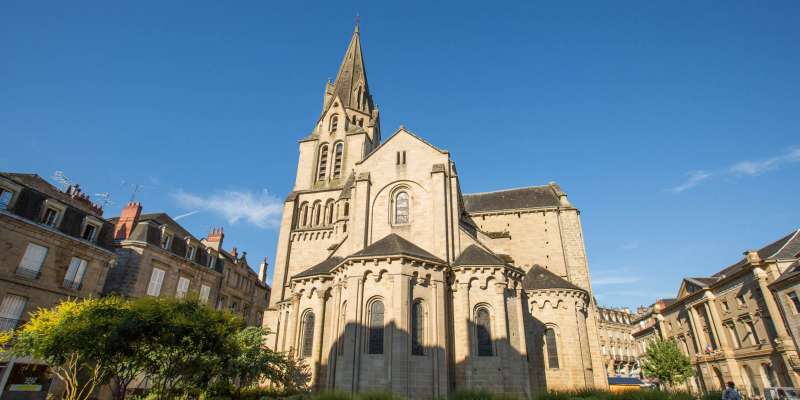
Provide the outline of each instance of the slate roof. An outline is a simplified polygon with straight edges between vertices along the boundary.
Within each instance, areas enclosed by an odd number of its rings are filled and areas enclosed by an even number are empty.
[[[313,266],[295,275],[294,278],[305,277],[317,275],[322,275],[330,273],[333,269],[341,263],[344,259],[340,257],[332,257],[325,260],[320,263]]]
[[[505,262],[496,255],[476,245],[470,245],[459,255],[453,263],[453,266],[472,265],[505,265]]]
[[[45,195],[96,217],[102,217],[102,212],[98,212],[83,201],[75,198],[57,188],[36,174],[17,173],[5,172],[0,172],[1,175],[11,180],[28,187]]]
[[[481,193],[469,194],[463,195],[464,207],[467,212],[479,212],[500,210],[533,208],[556,207],[560,204],[556,193],[550,185],[545,186],[536,186]]]
[[[704,288],[709,286],[715,283],[719,280],[719,278],[711,277],[691,277],[687,278],[684,278],[695,283],[699,285]]]
[[[796,229],[790,233],[774,242],[763,247],[756,251],[761,259],[775,258],[776,259],[789,259],[798,258],[800,251],[800,229]],[[746,257],[736,263],[714,274],[713,277],[717,277],[721,278],[735,273],[747,264]]]
[[[445,262],[437,257],[400,236],[396,234],[390,234],[385,237],[373,243],[367,247],[355,253],[348,257],[368,257],[379,256],[404,255],[428,260],[444,264]]]
[[[535,264],[526,274],[523,280],[523,289],[528,290],[551,289],[562,289],[583,290],[565,279],[557,275],[543,267]]]
[[[797,261],[788,267],[784,273],[779,276],[775,281],[770,284],[770,286],[779,284],[787,280],[797,277],[800,273],[800,261]]]

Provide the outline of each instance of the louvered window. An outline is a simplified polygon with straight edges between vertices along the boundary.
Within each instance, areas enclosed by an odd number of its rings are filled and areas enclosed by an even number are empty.
[[[325,179],[327,171],[328,153],[328,145],[326,144],[320,148],[319,155],[318,172],[317,178],[320,182]]]

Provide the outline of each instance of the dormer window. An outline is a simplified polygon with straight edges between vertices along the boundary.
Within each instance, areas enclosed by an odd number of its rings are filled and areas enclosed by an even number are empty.
[[[163,230],[162,234],[161,247],[166,250],[170,250],[172,245],[173,235],[170,234]]]
[[[338,115],[333,115],[330,120],[329,125],[329,130],[330,132],[334,132],[337,130],[338,126]]]
[[[189,245],[187,249],[187,254],[186,256],[188,260],[194,261],[196,254],[197,247]]]
[[[54,201],[54,200],[49,199],[45,201],[45,205],[41,220],[42,223],[48,226],[55,227],[57,228],[60,224],[66,206],[64,206]]]
[[[102,221],[92,217],[88,216],[84,218],[81,236],[82,239],[90,242],[94,242],[97,240],[98,234],[101,229],[102,225]]]
[[[216,257],[209,249],[208,254],[208,268],[214,268],[215,264]]]

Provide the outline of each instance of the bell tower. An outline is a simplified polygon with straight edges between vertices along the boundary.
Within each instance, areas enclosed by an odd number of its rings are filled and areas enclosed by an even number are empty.
[[[334,82],[328,81],[325,86],[322,111],[310,135],[300,141],[300,153],[296,181],[294,190],[330,189],[343,186],[354,165],[381,143],[379,111],[370,92],[364,63],[360,33],[360,27],[357,23],[346,51],[341,63]]]

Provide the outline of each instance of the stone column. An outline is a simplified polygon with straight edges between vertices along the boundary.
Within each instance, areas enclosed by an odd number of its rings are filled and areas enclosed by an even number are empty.
[[[497,329],[497,332],[492,332],[493,339],[497,353],[497,357],[502,360],[503,368],[510,368],[509,361],[507,356],[509,347],[508,322],[506,304],[506,282],[495,282],[494,308],[496,309],[496,315],[493,316],[494,322],[493,330]],[[508,372],[502,372],[497,378],[502,380],[503,384],[502,386],[507,393],[511,391],[508,380]]]
[[[688,305],[688,311],[691,328],[693,332],[693,335],[699,354],[704,354],[706,346],[705,340],[705,336],[698,323],[697,318],[696,310],[694,305]]]
[[[321,366],[323,346],[325,311],[325,303],[326,293],[323,289],[316,292],[317,304],[315,308],[314,328],[313,339],[313,351],[312,358],[313,362],[312,371],[312,381],[315,387],[319,387],[319,373]]]
[[[406,397],[410,396],[408,390],[411,383],[409,379],[408,362],[410,355],[409,345],[410,341],[409,307],[411,292],[411,277],[403,274],[393,275],[392,296],[390,300],[391,307],[389,320],[394,322],[391,334],[388,353],[390,370],[389,379],[391,391]]]
[[[455,357],[456,373],[456,387],[471,388],[471,375],[472,371],[470,355],[471,351],[470,336],[470,319],[469,282],[458,282],[453,284],[456,288],[454,303],[454,344],[453,348]]]
[[[334,289],[334,294],[333,309],[329,310],[332,320],[329,336],[331,345],[331,350],[327,358],[327,388],[331,390],[335,388],[336,367],[338,359],[339,350],[344,344],[344,336],[342,332],[341,304],[342,284],[337,282]]]
[[[714,337],[714,344],[716,344],[717,350],[723,350],[727,348],[727,339],[724,335],[720,334],[720,330],[718,324],[720,323],[718,314],[716,316],[716,310],[710,303],[711,299],[709,297],[709,300],[703,303],[703,306],[707,315],[709,328]]]

